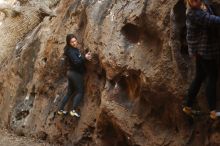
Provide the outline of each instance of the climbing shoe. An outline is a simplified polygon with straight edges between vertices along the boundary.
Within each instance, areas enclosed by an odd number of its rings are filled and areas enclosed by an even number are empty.
[[[56,113],[58,113],[58,115],[65,115],[69,112],[62,110],[60,110]]]
[[[75,110],[71,110],[73,111],[70,111],[70,115],[74,117],[74,116],[79,118],[80,116]]]
[[[210,113],[210,117],[212,120],[216,120],[218,116],[217,115],[216,111],[211,111]]]
[[[183,110],[183,111],[186,115],[191,116],[193,115],[192,110],[190,107],[186,106],[184,106],[182,110]]]

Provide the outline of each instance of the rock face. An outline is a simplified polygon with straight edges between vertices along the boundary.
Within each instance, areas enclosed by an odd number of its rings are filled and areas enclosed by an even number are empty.
[[[0,42],[1,46],[12,46],[2,50],[7,61],[1,59],[0,70],[0,126],[12,129],[16,134],[36,137],[57,145],[132,146],[153,146],[160,145],[164,146],[197,145],[219,145],[219,124],[215,122],[210,122],[207,117],[201,117],[193,124],[181,113],[181,102],[192,76],[192,64],[187,53],[187,48],[185,38],[185,6],[183,0],[126,0],[122,1],[88,0],[76,0],[46,1],[25,1],[20,1],[25,12],[29,12],[31,5],[38,3],[46,12],[56,10],[56,17],[43,15],[37,10],[30,19],[22,19],[26,14],[33,15],[29,13],[24,13],[14,18],[6,18],[2,22],[0,34],[7,34]],[[67,116],[63,117],[56,115],[57,107],[65,94],[67,84],[63,65],[61,60],[65,43],[65,35],[73,32],[79,39],[82,53],[89,50],[94,54],[94,59],[86,64],[87,72],[85,79],[86,93],[80,109],[81,118],[77,119]],[[199,103],[203,110],[207,110],[206,100],[201,92]],[[220,5],[220,0],[212,0],[217,11]],[[22,31],[13,30],[9,29],[20,26]],[[66,109],[70,110],[71,103]]]

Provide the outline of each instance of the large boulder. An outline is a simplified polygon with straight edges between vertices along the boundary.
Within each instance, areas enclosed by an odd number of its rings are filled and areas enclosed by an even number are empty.
[[[119,146],[123,145],[150,146],[162,145],[177,146],[189,144],[196,145],[218,144],[219,134],[217,123],[210,122],[208,116],[201,117],[192,123],[181,111],[181,102],[193,75],[193,64],[187,53],[187,47],[185,37],[185,6],[183,0],[133,0],[116,1],[94,0],[77,0],[45,1],[22,1],[19,2],[24,9],[24,13],[16,17],[6,18],[0,26],[0,35],[4,36],[0,41],[1,50],[4,55],[0,65],[0,126],[12,129],[16,134],[36,137],[50,142],[54,144],[67,145],[82,145]],[[81,118],[77,119],[67,116],[60,116],[56,115],[57,107],[65,94],[67,84],[62,64],[63,50],[65,43],[65,35],[72,32],[79,38],[81,52],[89,50],[94,54],[94,59],[86,64],[87,68],[86,81],[86,91],[84,99],[80,108]],[[207,112],[207,105],[202,91],[199,97],[199,104],[203,110]],[[220,0],[213,0],[215,9],[219,9]],[[70,103],[66,109],[72,109]],[[34,3],[36,11],[32,11]],[[40,9],[45,11],[41,13]]]

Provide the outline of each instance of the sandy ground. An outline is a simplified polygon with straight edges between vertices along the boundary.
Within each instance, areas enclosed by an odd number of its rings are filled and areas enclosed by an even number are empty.
[[[34,139],[18,136],[17,136],[14,134],[10,133],[7,131],[3,129],[0,129],[0,146],[51,146],[48,144],[43,142],[37,141]]]

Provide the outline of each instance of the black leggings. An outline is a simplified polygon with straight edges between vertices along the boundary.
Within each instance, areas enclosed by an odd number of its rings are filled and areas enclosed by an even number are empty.
[[[200,56],[197,56],[196,59],[196,74],[194,79],[189,88],[187,96],[186,96],[184,101],[187,106],[192,107],[196,97],[204,80],[207,78],[206,92],[206,96],[208,101],[209,108],[211,111],[216,109],[216,88],[218,76],[218,70],[217,61],[215,60],[210,60],[204,59]]]
[[[84,82],[83,75],[74,71],[69,71],[67,72],[68,84],[68,90],[66,95],[63,99],[59,108],[59,110],[64,110],[64,108],[67,102],[73,94],[74,92],[74,88],[76,92],[76,94],[73,101],[73,110],[77,110],[76,109],[79,105],[84,95]]]

